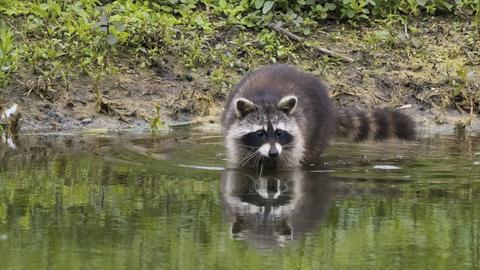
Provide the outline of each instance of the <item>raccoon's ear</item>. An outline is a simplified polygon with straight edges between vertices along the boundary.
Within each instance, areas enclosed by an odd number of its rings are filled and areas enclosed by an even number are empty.
[[[257,107],[254,103],[247,99],[243,98],[237,98],[235,101],[235,105],[236,113],[239,118],[243,118],[244,117],[248,114],[256,110],[258,108]]]
[[[284,97],[278,102],[277,107],[278,109],[286,113],[286,114],[290,114],[295,110],[298,101],[296,96],[292,95],[289,95]]]

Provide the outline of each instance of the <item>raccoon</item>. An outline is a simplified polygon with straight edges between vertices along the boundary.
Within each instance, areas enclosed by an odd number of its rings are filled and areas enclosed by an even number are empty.
[[[229,96],[227,100],[222,118],[222,125],[226,145],[228,160],[237,167],[261,167],[267,169],[279,169],[295,167],[315,162],[326,148],[335,135],[349,139],[356,142],[368,139],[382,140],[395,137],[401,139],[410,140],[415,138],[414,122],[407,116],[397,111],[385,108],[367,112],[345,109],[337,111],[328,95],[327,89],[321,81],[312,75],[300,71],[288,65],[269,65],[250,73],[241,80]]]

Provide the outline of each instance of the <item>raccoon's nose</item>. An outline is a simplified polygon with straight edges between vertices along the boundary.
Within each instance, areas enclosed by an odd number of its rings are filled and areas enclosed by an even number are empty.
[[[279,155],[279,151],[275,148],[277,147],[272,147],[268,153],[268,155],[270,158],[274,158],[278,156]]]

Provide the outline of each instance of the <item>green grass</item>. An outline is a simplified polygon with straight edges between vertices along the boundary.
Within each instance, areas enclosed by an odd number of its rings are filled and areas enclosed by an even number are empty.
[[[5,86],[11,72],[14,71],[18,62],[18,55],[14,47],[14,37],[12,31],[6,27],[1,23],[0,34],[0,87]]]
[[[318,2],[310,0],[289,1],[241,0],[230,1],[222,0],[113,1],[84,0],[80,1],[62,0],[32,1],[0,0],[0,87],[5,88],[11,83],[16,74],[23,74],[21,81],[29,93],[34,92],[42,97],[63,89],[68,90],[71,82],[81,76],[89,76],[93,80],[100,74],[110,74],[124,71],[126,67],[150,68],[158,57],[168,56],[176,60],[186,69],[194,71],[205,66],[213,70],[208,79],[210,84],[221,89],[214,94],[224,96],[238,76],[232,69],[232,64],[246,70],[261,64],[275,62],[296,62],[300,56],[306,54],[305,48],[269,29],[268,25],[273,22],[282,22],[287,30],[302,36],[307,36],[316,31],[322,24],[336,22],[353,29],[366,26],[380,26],[383,30],[366,40],[367,44],[380,44],[384,42],[393,46],[398,38],[395,31],[408,26],[409,22],[427,15],[453,15],[471,22],[469,41],[474,48],[479,36],[480,14],[480,3],[476,0],[334,0]],[[470,85],[464,80],[457,84],[461,96],[465,96],[464,100],[477,107],[478,97],[467,94]],[[222,41],[225,35],[230,37],[228,43]]]

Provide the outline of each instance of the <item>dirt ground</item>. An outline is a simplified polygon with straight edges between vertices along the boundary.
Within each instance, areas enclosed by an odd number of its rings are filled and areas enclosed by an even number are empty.
[[[352,58],[354,63],[346,63],[324,55],[310,48],[299,49],[281,62],[287,62],[303,70],[314,73],[328,84],[332,98],[338,107],[349,106],[367,110],[376,107],[399,107],[416,120],[420,133],[431,134],[452,134],[459,129],[469,134],[480,134],[480,125],[478,119],[478,104],[465,103],[465,95],[456,94],[460,85],[475,95],[480,79],[480,53],[478,47],[470,44],[468,31],[469,23],[436,18],[418,22],[414,25],[387,31],[383,27],[353,28],[342,25],[327,25],[318,29],[308,40],[313,44],[329,49]],[[225,95],[216,95],[216,90],[209,78],[213,66],[205,66],[190,70],[172,56],[158,56],[162,65],[153,65],[146,68],[129,67],[116,74],[102,77],[97,85],[89,77],[81,75],[68,86],[68,90],[60,84],[44,92],[29,90],[35,78],[30,74],[16,74],[0,101],[5,107],[17,103],[21,114],[21,132],[64,131],[81,131],[104,132],[126,130],[141,131],[150,130],[150,123],[156,118],[158,106],[163,127],[182,125],[193,125],[202,129],[219,131],[219,117]],[[460,69],[467,70],[471,83],[460,80],[457,74]],[[238,81],[248,70],[242,69],[233,71],[234,81]],[[285,38],[284,42],[291,45],[295,42]]]

